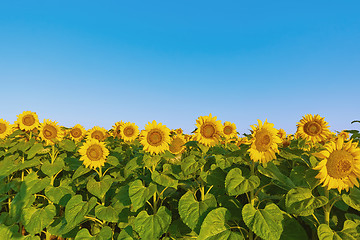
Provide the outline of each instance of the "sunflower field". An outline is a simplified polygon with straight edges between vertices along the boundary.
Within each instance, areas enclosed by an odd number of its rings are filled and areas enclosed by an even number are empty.
[[[240,137],[235,124],[230,122],[221,123],[214,115],[202,116],[196,119],[195,130],[190,134],[184,134],[181,128],[171,130],[161,123],[149,122],[141,132],[135,123],[119,121],[109,130],[96,126],[88,130],[78,124],[70,128],[60,126],[57,122],[45,119],[41,124],[35,112],[24,111],[13,124],[0,118],[0,239],[52,240],[59,239],[135,240],[178,239],[223,240],[261,239],[270,240],[340,239],[351,240],[360,239],[360,150],[359,145],[360,135],[357,130],[346,130],[334,133],[329,130],[328,122],[318,115],[305,115],[297,124],[296,134],[288,134],[282,129],[276,129],[272,123],[259,121],[251,127],[250,133]]]

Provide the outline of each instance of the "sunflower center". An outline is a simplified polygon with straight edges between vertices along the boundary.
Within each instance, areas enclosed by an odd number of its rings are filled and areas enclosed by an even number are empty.
[[[169,147],[170,152],[174,153],[178,153],[179,152],[185,147],[182,146],[186,143],[180,138],[176,137],[177,138],[174,138]]]
[[[329,176],[333,177],[334,178],[342,178],[347,176],[352,172],[353,168],[353,156],[348,152],[344,150],[334,150],[330,155],[327,161],[326,165]]]
[[[134,133],[134,129],[131,127],[126,127],[123,132],[126,137],[131,137]]]
[[[0,134],[4,133],[6,130],[7,129],[5,124],[4,123],[0,123]]]
[[[255,143],[256,148],[260,151],[266,151],[270,148],[271,144],[271,138],[267,130],[261,130],[256,133],[255,138],[256,138]]]
[[[50,125],[45,125],[43,130],[43,134],[46,139],[52,139],[57,137],[57,131],[55,127]]]
[[[22,119],[22,123],[27,126],[31,126],[35,123],[35,119],[33,115],[29,114],[27,115],[25,115]]]
[[[103,154],[103,150],[102,150],[101,146],[97,145],[91,145],[87,150],[86,154],[88,158],[92,161],[97,161],[101,160]]]
[[[314,121],[310,122],[309,122],[304,125],[304,132],[307,134],[311,136],[315,136],[319,134],[320,134],[322,129],[320,124]]]
[[[150,145],[154,146],[158,146],[162,143],[163,139],[162,131],[161,133],[159,130],[154,129],[150,131],[147,136],[147,140]]]
[[[232,133],[232,127],[229,126],[225,126],[224,130],[224,134],[228,135]]]
[[[100,141],[102,141],[104,139],[104,135],[101,131],[97,130],[95,130],[91,135],[91,137]]]
[[[212,138],[214,135],[216,131],[215,126],[212,125],[214,124],[208,123],[207,124],[202,126],[200,132],[203,137],[208,138]]]
[[[82,134],[81,130],[78,128],[73,128],[70,132],[72,136],[72,137],[77,138],[79,138]]]

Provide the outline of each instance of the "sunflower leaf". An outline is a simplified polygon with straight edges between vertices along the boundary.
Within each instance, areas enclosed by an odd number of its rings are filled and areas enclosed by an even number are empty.
[[[231,196],[239,195],[250,191],[256,189],[260,184],[260,179],[256,176],[251,176],[248,179],[242,176],[242,171],[238,168],[233,168],[235,169],[230,170],[226,177],[225,182],[225,186],[227,193]]]
[[[149,187],[144,187],[142,181],[138,179],[131,183],[129,189],[129,195],[131,202],[132,202],[134,211],[136,211],[140,208],[143,207],[146,202],[147,201],[151,198],[156,191],[157,189],[155,184],[151,183],[150,183]]]
[[[100,199],[102,199],[110,188],[113,182],[113,179],[108,175],[104,176],[99,182],[92,178],[89,179],[86,187],[89,192]]]
[[[360,211],[360,190],[357,188],[354,187],[350,189],[350,194],[342,194],[342,200],[349,206],[359,211]]]
[[[44,149],[43,144],[39,143],[36,143],[28,150],[27,154],[27,156],[28,154],[27,159],[31,159],[32,158],[37,154],[38,154]]]

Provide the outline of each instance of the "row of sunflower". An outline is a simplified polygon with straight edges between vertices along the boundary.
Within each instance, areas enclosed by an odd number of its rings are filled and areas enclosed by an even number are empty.
[[[80,124],[68,128],[59,126],[57,122],[45,119],[41,124],[35,112],[24,111],[13,124],[0,118],[0,179],[3,186],[0,190],[0,198],[3,203],[0,218],[0,235],[28,239],[51,239],[55,238],[84,239],[185,239],[189,238],[206,239],[254,239],[258,237],[265,239],[326,239],[330,236],[343,239],[360,239],[360,193],[358,180],[360,176],[360,149],[357,141],[349,137],[348,131],[332,133],[324,119],[318,115],[305,115],[297,124],[297,133],[287,135],[283,129],[276,129],[272,123],[259,121],[251,127],[251,133],[240,138],[234,123],[226,122],[222,124],[214,115],[202,116],[197,119],[193,134],[184,134],[181,128],[171,130],[161,123],[149,122],[141,132],[135,123],[119,121],[109,130],[96,126],[86,131]]]

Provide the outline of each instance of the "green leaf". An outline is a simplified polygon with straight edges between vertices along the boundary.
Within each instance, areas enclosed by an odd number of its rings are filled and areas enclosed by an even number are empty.
[[[120,235],[119,233],[117,240],[134,240],[133,233],[133,231],[132,226],[128,226],[126,227],[120,231]]]
[[[113,166],[119,166],[120,163],[119,162],[118,158],[114,156],[111,156],[111,155],[107,157],[106,162],[107,163]]]
[[[136,232],[140,235],[141,239],[146,240],[152,240],[159,239],[162,234],[166,233],[167,230],[170,225],[171,221],[171,213],[165,206],[161,206],[156,213],[157,214],[152,215],[148,215],[148,213],[144,210],[139,213],[134,222],[134,228]]]
[[[27,208],[24,209],[24,226],[25,228],[29,233],[34,235],[40,233],[41,231],[52,223],[56,214],[56,210],[55,206],[51,204],[41,209],[37,209],[33,207]]]
[[[74,152],[76,148],[76,143],[75,145],[74,141],[67,139],[62,140],[59,144],[59,147],[65,150],[66,151],[70,152]]]
[[[319,240],[343,240],[340,236],[333,231],[329,226],[325,224],[320,224],[317,230]]]
[[[308,238],[307,233],[299,222],[288,214],[283,214],[284,219],[283,219],[282,223],[283,227],[283,232],[282,232],[280,240],[303,240]]]
[[[226,158],[225,156],[221,155],[215,155],[215,158],[216,164],[219,168],[224,169],[231,167],[233,163],[231,160],[231,158]]]
[[[109,222],[118,222],[120,212],[115,208],[111,206],[106,207],[102,205],[99,205],[95,207],[95,216],[101,220],[103,220]]]
[[[2,160],[0,162],[0,181],[10,175],[18,169],[18,165],[15,165],[14,160],[17,159],[13,157],[16,155],[9,155],[11,156],[7,156]]]
[[[360,190],[357,188],[354,187],[350,189],[350,194],[342,194],[342,198],[345,203],[349,206],[359,211],[360,211]]]
[[[44,162],[42,166],[41,167],[41,171],[47,175],[48,176],[53,176],[64,168],[65,166],[64,162],[62,158],[57,158],[52,164],[49,162],[48,161]]]
[[[177,189],[178,184],[178,180],[176,180],[165,174],[154,171],[151,176],[152,180],[158,184],[167,187],[171,187]]]
[[[60,205],[65,206],[67,203],[71,198],[75,194],[71,187],[64,185],[66,186],[61,186],[57,187],[49,186],[45,188],[45,195],[53,202]]]
[[[217,207],[217,203],[215,197],[209,193],[204,196],[204,200],[200,201],[196,200],[192,191],[188,191],[180,198],[178,206],[178,210],[181,218],[184,223],[191,229],[198,233],[200,232],[200,228],[202,223],[206,216],[212,209]]]
[[[22,163],[19,166],[18,170],[22,170],[33,167],[40,165],[41,163],[38,157],[36,157],[30,160],[26,160]]]
[[[292,182],[290,178],[281,173],[277,166],[273,163],[272,162],[268,162],[266,168],[265,168],[260,165],[258,165],[258,169],[260,173],[268,177],[273,179],[275,184],[284,189],[288,191],[291,189],[296,187],[294,183]]]
[[[181,161],[181,166],[182,172],[184,175],[188,175],[196,173],[200,168],[200,165],[198,161],[197,162],[194,155],[191,155],[183,159],[182,163]]]
[[[31,172],[31,173],[27,175],[24,179],[24,181],[21,185],[20,189],[20,193],[24,195],[22,196],[38,193],[44,189],[44,188],[50,184],[50,178],[48,177],[46,177],[40,180],[37,175],[36,172]]]
[[[134,211],[136,211],[143,206],[146,202],[146,201],[150,199],[156,191],[156,185],[152,183],[150,183],[149,187],[144,187],[142,181],[138,179],[131,183],[129,189],[129,196],[131,201],[133,205]]]
[[[77,225],[83,220],[85,215],[91,211],[95,206],[97,202],[96,198],[95,197],[91,197],[91,199],[87,201],[86,202],[82,201],[82,196],[80,195],[75,195],[70,199],[66,205],[65,210],[65,218],[68,224],[75,227]]]
[[[314,197],[312,194],[311,190],[307,188],[298,187],[293,189],[292,189],[287,193],[285,201],[285,205],[288,213],[303,216],[308,216],[312,214],[313,214],[314,209],[319,208],[327,204],[328,200],[325,196]]]
[[[207,214],[205,219],[202,224],[201,228],[200,233],[197,239],[200,240],[240,240],[244,239],[240,233],[236,232],[232,232],[227,222],[231,217],[230,212],[225,208],[221,207],[213,210]]]
[[[245,223],[255,234],[264,239],[278,240],[281,236],[283,229],[282,222],[283,218],[281,210],[273,203],[266,205],[265,209],[256,209],[250,204],[246,204],[243,208],[242,213],[243,219]]]
[[[233,168],[227,175],[225,181],[225,186],[226,190],[230,196],[233,196],[242,194],[248,192],[257,188],[260,184],[260,179],[256,176],[252,176],[248,179],[242,176],[242,171],[238,168]]]
[[[39,143],[36,143],[28,150],[27,155],[28,153],[27,159],[31,159],[32,158],[37,154],[38,154],[44,149],[43,144]]]
[[[97,182],[94,178],[90,178],[86,186],[88,191],[95,196],[101,199],[103,199],[103,198],[108,190],[109,190],[113,182],[113,179],[108,175],[106,175],[101,181]]]
[[[72,177],[72,180],[74,180],[79,177],[91,171],[91,169],[87,168],[82,165],[80,165],[74,173]]]

